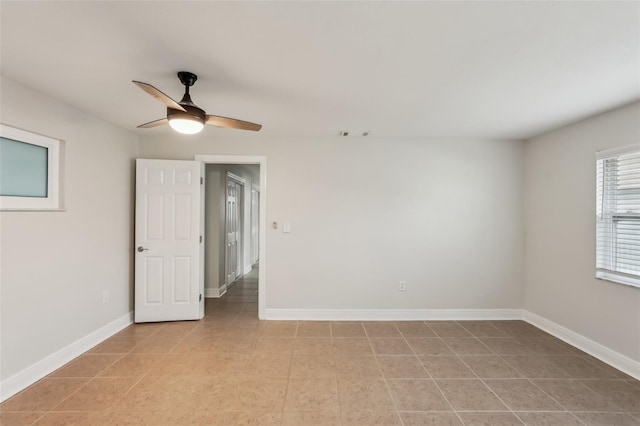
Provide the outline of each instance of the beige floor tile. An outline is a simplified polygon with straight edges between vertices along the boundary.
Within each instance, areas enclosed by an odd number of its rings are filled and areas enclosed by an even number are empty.
[[[282,426],[341,426],[339,411],[311,411],[309,412],[284,412],[282,419]]]
[[[572,355],[573,353],[569,350],[560,342],[557,339],[544,337],[538,338],[517,338],[522,345],[528,350],[534,354],[539,355]]]
[[[398,321],[394,323],[404,337],[437,337],[434,331],[423,321]]]
[[[507,410],[505,406],[481,380],[473,379],[457,379],[455,380],[436,380],[436,383],[455,410],[466,410],[470,411],[479,410]]]
[[[440,337],[472,337],[471,333],[470,333],[464,328],[455,322],[453,321],[426,321],[427,325]]]
[[[262,331],[263,337],[295,337],[297,328],[297,321],[268,321],[265,325]]]
[[[12,412],[0,411],[0,425],[7,426],[30,426],[47,412]]]
[[[294,353],[315,354],[319,355],[326,354],[332,352],[332,338],[319,338],[297,338],[294,347]]]
[[[528,378],[539,378],[543,379],[550,378],[568,378],[567,374],[547,361],[538,356],[529,356],[519,355],[513,356],[508,355],[501,357]]]
[[[457,323],[470,333],[475,337],[479,338],[486,337],[506,337],[507,335],[502,331],[498,329],[493,325],[486,321],[458,321]]]
[[[334,359],[333,355],[324,355],[300,353],[295,352],[291,361],[290,377],[294,379],[311,378],[332,379],[336,377],[336,371]]]
[[[451,349],[456,355],[475,355],[492,354],[491,350],[486,346],[477,338],[468,338],[450,337],[446,337],[442,339]]]
[[[421,356],[419,358],[431,377],[436,378],[448,379],[453,378],[476,378],[475,373],[470,369],[456,356]]]
[[[338,388],[341,408],[343,412],[356,411],[377,411],[375,410],[390,411],[395,410],[395,408],[386,384],[384,380],[368,379],[341,379],[338,383]]]
[[[54,411],[95,411],[108,409],[126,393],[138,380],[137,378],[94,378],[51,410]]]
[[[524,376],[499,356],[460,356],[460,359],[476,374],[481,378],[519,378]]]
[[[227,412],[222,414],[222,422],[218,426],[277,426],[281,425],[282,419],[282,412],[256,412],[246,411],[244,412]]]
[[[77,358],[51,374],[51,377],[86,377],[88,378],[95,377],[105,369],[117,361],[122,355],[120,354],[95,354],[87,353]]]
[[[376,355],[412,355],[415,354],[404,338],[384,337],[378,338],[370,338],[371,345]]]
[[[213,332],[209,330],[202,331],[195,331],[171,348],[171,352],[178,352],[182,353],[187,352],[196,352],[207,353],[215,351],[218,347],[218,341],[224,334],[222,330],[217,330]]]
[[[404,426],[463,426],[463,425],[456,414],[452,412],[401,412],[400,414]]]
[[[230,379],[232,391],[228,395],[228,400],[220,405],[230,411],[281,411],[285,400],[285,396],[287,389],[287,379]]]
[[[49,412],[33,424],[37,426],[95,426],[95,422],[92,418],[92,414],[88,412]]]
[[[640,389],[633,386],[624,380],[582,380],[581,382],[589,388],[593,390],[606,400],[616,405],[625,411],[632,412],[640,411]]]
[[[385,355],[383,356],[378,356],[377,358],[385,378],[425,378],[430,377],[418,358],[412,354],[408,356],[404,355],[397,356],[393,355]]]
[[[251,356],[246,366],[242,371],[242,375],[247,377],[266,378],[288,378],[291,365],[291,357],[288,353],[283,355],[283,354],[275,352],[254,352]]]
[[[369,338],[378,337],[401,337],[400,331],[397,328],[393,322],[377,321],[368,321],[363,323],[366,333]]]
[[[567,412],[518,412],[517,415],[527,426],[583,426],[585,425],[572,414]]]
[[[91,419],[96,422],[91,426],[156,426],[161,424],[162,420],[166,413],[163,411],[120,411],[106,410],[108,411],[92,413]]]
[[[254,348],[254,351],[277,352],[292,352],[294,348],[296,343],[296,339],[292,337],[265,337],[263,336],[258,339]]]
[[[391,394],[396,406],[399,411],[447,411],[451,410],[451,406],[444,398],[433,381],[429,379],[426,380],[412,379],[410,380],[389,380],[387,381]]]
[[[169,352],[179,344],[184,338],[184,336],[177,334],[160,334],[159,330],[158,332],[143,341],[131,350],[132,353],[165,353]]]
[[[480,340],[486,346],[494,353],[498,355],[532,355],[518,340],[509,337],[507,338],[481,337]]]
[[[507,335],[520,338],[527,337],[540,337],[543,333],[542,331],[535,327],[523,321],[517,320],[512,321],[487,321],[491,324],[503,332]]]
[[[534,383],[553,398],[561,405],[568,410],[573,411],[618,411],[619,407],[603,398],[595,392],[575,379],[534,379]]]
[[[123,355],[120,359],[100,373],[98,377],[141,377],[150,371],[150,370],[164,359],[163,355],[159,354],[135,354],[131,353]]]
[[[143,337],[126,335],[120,336],[116,335],[106,340],[90,350],[90,353],[120,353],[120,354],[129,352],[139,344],[145,340]]]
[[[527,379],[495,379],[484,381],[487,386],[494,391],[509,408],[514,411],[565,411],[557,403],[544,392]]]
[[[466,426],[522,426],[523,423],[515,414],[507,412],[462,412],[458,414]]]
[[[444,342],[441,338],[408,338],[406,339],[416,355],[455,355],[451,350]]]
[[[250,359],[249,355],[238,353],[215,353],[207,356],[206,365],[207,369],[205,373],[207,376],[230,377],[237,377],[242,376],[244,371],[245,371]],[[285,359],[289,359],[291,354],[289,352],[281,355]]]
[[[573,414],[579,418],[582,422],[588,426],[640,426],[640,421],[625,413],[605,413],[583,412],[574,412]]]
[[[224,412],[215,412],[203,410],[199,411],[169,410],[164,416],[159,423],[160,426],[176,426],[180,425],[199,426],[216,426],[224,424]]]
[[[125,410],[142,411],[157,411],[177,409],[185,409],[181,403],[186,401],[193,394],[188,387],[188,384],[183,377],[147,376],[137,383],[127,392],[126,396],[117,401],[113,406],[113,410],[121,411]]]
[[[382,372],[378,363],[378,362],[374,356],[341,356],[337,355],[334,357],[335,365],[335,370],[338,377],[343,379],[352,378],[382,378]]]
[[[107,371],[106,375],[115,376],[119,374],[124,375],[140,376],[148,374],[151,376],[198,376],[206,375],[206,368],[211,354],[205,353],[172,353],[165,354],[132,354],[128,364],[123,363],[112,371]],[[157,362],[153,363],[153,357],[157,358]]]
[[[62,401],[89,381],[87,378],[45,378],[14,396],[3,403],[0,407],[1,411],[47,411],[58,405]]]
[[[258,338],[252,337],[240,337],[236,338],[232,337],[220,337],[216,342],[216,347],[214,352],[239,353],[246,353],[254,349]]]
[[[546,360],[566,373],[571,378],[600,379],[613,379],[618,378],[612,373],[613,369],[607,370],[601,368],[595,364],[590,362],[583,358],[578,356],[549,356],[544,358]]]
[[[344,356],[356,356],[375,355],[368,338],[333,338],[332,341],[334,354]]]
[[[397,413],[390,411],[350,411],[344,412],[343,410],[342,417],[342,426],[401,426],[401,424]]]
[[[300,321],[298,325],[296,337],[331,337],[331,330],[330,323],[325,321],[326,322],[318,321],[319,322],[311,321]]]
[[[286,398],[284,408],[285,411],[335,411],[339,410],[337,385],[335,379],[290,379],[288,383]]]
[[[362,322],[331,322],[332,337],[366,337],[366,335]]]

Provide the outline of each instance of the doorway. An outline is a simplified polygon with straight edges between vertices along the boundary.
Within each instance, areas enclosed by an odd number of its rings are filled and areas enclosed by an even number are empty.
[[[264,319],[266,286],[265,250],[266,196],[266,158],[254,156],[227,156],[199,155],[194,158],[202,163],[202,174],[204,178],[203,193],[203,213],[205,235],[202,254],[205,267],[205,306],[214,306],[221,302],[226,302],[225,308],[229,309],[234,302],[253,305],[253,312],[257,311],[258,318]]]

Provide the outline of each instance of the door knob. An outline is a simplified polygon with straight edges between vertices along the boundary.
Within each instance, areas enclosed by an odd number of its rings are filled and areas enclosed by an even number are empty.
[[[138,252],[148,251],[150,249],[146,248],[145,248],[141,246],[140,245],[137,249]]]

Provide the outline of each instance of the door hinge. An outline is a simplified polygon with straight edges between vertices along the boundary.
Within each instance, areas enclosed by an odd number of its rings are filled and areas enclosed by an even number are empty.
[[[203,182],[203,177],[200,177],[200,183],[202,186]]]
[[[199,242],[202,243],[203,241],[203,239],[202,234],[199,238]]]
[[[202,301],[202,294],[199,294],[199,301]]]

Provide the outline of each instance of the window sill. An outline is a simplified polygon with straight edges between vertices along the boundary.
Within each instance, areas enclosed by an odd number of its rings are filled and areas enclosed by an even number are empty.
[[[599,279],[608,281],[623,285],[629,286],[631,287],[640,288],[640,278],[636,278],[624,275],[621,275],[610,272],[596,271],[596,278]]]

